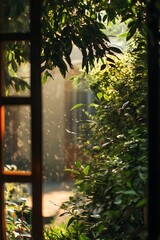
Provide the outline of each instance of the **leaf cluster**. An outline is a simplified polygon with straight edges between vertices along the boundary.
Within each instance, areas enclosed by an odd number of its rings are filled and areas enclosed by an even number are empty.
[[[14,183],[8,183],[6,186],[5,190],[6,202],[5,200],[6,210],[6,233],[7,239],[13,240],[18,239],[26,239],[31,238],[31,211],[30,207],[27,206],[26,203],[25,193],[23,188],[21,188],[21,193],[20,192],[20,187],[17,185],[12,184]],[[25,197],[19,197],[21,196],[21,194]],[[16,194],[16,199],[15,197]]]
[[[53,68],[58,67],[62,75],[65,77],[68,69],[73,67],[71,59],[71,53],[75,45],[82,52],[82,66],[87,72],[95,66],[95,62],[103,59],[103,58],[111,63],[113,62],[112,56],[121,50],[117,48],[111,48],[109,39],[105,33],[106,23],[113,21],[114,22],[117,18],[121,18],[121,22],[126,22],[128,25],[128,32],[127,39],[130,39],[137,31],[145,33],[146,7],[145,1],[136,0],[138,1],[124,0],[122,5],[120,0],[109,1],[107,2],[103,0],[99,1],[95,0],[90,1],[78,0],[74,1],[50,0],[44,0],[42,3],[42,16],[41,20],[42,32],[42,44],[41,63],[42,61],[41,71],[44,73],[42,77],[42,82],[45,83],[48,77],[52,77],[48,70],[52,70]],[[29,5],[29,1],[25,0],[26,1],[19,1],[15,3],[14,7],[11,8],[12,5],[9,0],[4,3],[4,11],[3,15],[4,31],[25,32],[29,31],[29,16],[30,10]],[[10,55],[11,66],[14,72],[19,65],[25,61],[29,61],[29,49],[19,42],[14,42],[14,44],[8,44],[7,51]],[[6,71],[8,64],[8,59],[6,59]],[[19,82],[19,85],[23,84],[22,91],[24,87],[23,82]],[[26,56],[26,48],[28,54]]]
[[[136,45],[131,53],[116,62],[115,69],[111,67],[103,70],[97,69],[92,71],[86,78],[89,83],[90,87],[95,94],[94,102],[90,106],[95,109],[94,114],[90,114],[86,112],[88,119],[87,123],[82,123],[81,128],[82,134],[79,139],[82,148],[87,161],[83,162],[78,158],[74,169],[71,170],[75,177],[76,195],[62,206],[71,217],[67,227],[72,228],[84,235],[84,239],[98,239],[102,240],[109,239],[121,240],[126,239],[130,240],[133,239],[144,239],[145,229],[145,221],[144,210],[146,206],[147,198],[146,192],[147,176],[147,76],[145,60],[146,47],[145,41],[140,36],[136,36]]]

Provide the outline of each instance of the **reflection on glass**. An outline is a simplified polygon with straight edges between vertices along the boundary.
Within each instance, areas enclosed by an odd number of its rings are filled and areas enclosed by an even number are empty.
[[[2,86],[1,86],[3,90],[2,95],[5,96],[29,96],[30,94],[30,63],[29,65],[30,57],[30,43],[27,41],[16,41],[12,42],[6,42],[1,44],[1,48],[3,53],[2,61],[3,60],[2,72],[2,76],[4,80],[2,84],[4,85]]]
[[[31,146],[30,125],[30,107],[28,106],[6,106],[5,109],[5,132],[3,144],[3,151],[4,161],[5,171],[9,170],[15,171],[13,170],[22,171],[30,171],[31,169]]]
[[[30,13],[29,0],[22,0],[24,1],[18,0],[1,0],[1,31],[4,32],[27,32],[29,31],[30,19]]]
[[[28,201],[30,194],[31,190],[31,186],[29,184],[11,183],[6,183],[5,186],[5,208],[6,222],[7,232],[6,230],[7,239],[26,239],[31,238],[31,219],[32,207]]]

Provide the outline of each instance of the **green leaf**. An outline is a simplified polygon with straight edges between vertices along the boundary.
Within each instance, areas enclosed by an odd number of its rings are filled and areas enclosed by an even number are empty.
[[[17,64],[13,58],[12,61],[12,70],[13,68],[14,72],[17,72],[18,68],[17,69]]]
[[[98,20],[101,21],[101,15],[102,14],[98,13]]]
[[[112,67],[115,68],[115,65],[113,64],[108,64]]]
[[[104,94],[104,97],[106,101],[109,101],[110,98],[109,97],[107,94]]]
[[[97,108],[100,106],[98,104],[92,103],[88,105],[90,106],[88,107],[92,107]]]
[[[114,65],[115,63],[115,62],[112,58],[108,57],[107,58],[106,57],[107,61],[112,62]]]
[[[128,191],[123,191],[123,194],[128,195],[134,195],[134,196],[138,194],[133,190],[126,190]]]
[[[101,66],[100,70],[104,70],[106,68],[106,64],[105,64],[101,65]]]
[[[125,32],[123,33],[118,35],[118,39],[122,38],[126,38],[127,36],[127,32]]]
[[[114,203],[117,205],[120,205],[122,202],[122,195],[117,195],[119,196],[116,196]]]
[[[93,146],[92,150],[93,149],[95,151],[99,151],[100,149],[100,147],[98,146]]]
[[[97,95],[98,99],[101,100],[103,95],[102,92],[98,92]]]
[[[79,235],[79,240],[89,240],[88,236],[87,238],[83,233]]]
[[[85,104],[80,103],[75,105],[69,110],[71,111],[80,107],[84,105]]]
[[[143,199],[142,199],[139,201],[138,202],[136,205],[137,208],[140,207],[144,206],[147,202],[147,199],[145,198]]]
[[[88,165],[83,169],[83,173],[86,175],[88,175],[90,168],[90,166]]]
[[[110,47],[109,50],[111,50],[113,52],[121,54],[123,53],[119,48],[115,47]]]
[[[65,50],[66,50],[68,55],[70,55],[73,47],[72,42],[70,39],[67,39],[65,42]]]
[[[77,171],[73,169],[65,169],[64,171],[72,173],[79,175],[80,173]]]
[[[69,212],[64,212],[58,216],[61,217],[69,214],[67,213]]]
[[[73,222],[74,220],[75,222],[75,217],[71,217],[68,222],[67,227],[69,227]]]
[[[103,21],[104,23],[107,19],[107,14],[103,16]]]
[[[137,26],[135,25],[133,25],[128,32],[127,35],[126,39],[127,41],[131,39],[136,32]]]
[[[76,161],[76,163],[75,163],[78,168],[81,168],[82,165],[81,165],[80,161]]]
[[[47,81],[48,77],[52,78],[53,80],[53,77],[51,73],[50,73],[46,70],[43,75],[42,78],[42,84],[45,84]]]
[[[83,180],[79,180],[75,182],[75,185],[79,185],[85,181]]]

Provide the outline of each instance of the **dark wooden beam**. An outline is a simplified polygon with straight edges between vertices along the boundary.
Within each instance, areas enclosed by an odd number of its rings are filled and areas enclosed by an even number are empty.
[[[159,15],[156,6],[159,2],[155,0],[151,0],[147,8],[147,24],[148,46],[148,50],[147,48],[148,54],[148,102],[149,108],[148,115],[149,123],[148,127],[149,133],[149,157],[148,172],[149,170],[148,177],[149,177],[148,184],[148,224],[149,240],[156,240],[160,239],[160,86],[159,63],[159,41],[158,43],[159,35]]]
[[[32,137],[32,178],[33,176],[32,183],[32,201],[33,205],[32,214],[32,236],[34,240],[43,240],[43,229],[42,206],[42,106],[41,73],[41,61],[40,57],[41,53],[41,25],[40,21],[41,15],[41,1],[39,0],[30,1],[31,11],[31,23],[30,28],[31,26],[31,103]]]

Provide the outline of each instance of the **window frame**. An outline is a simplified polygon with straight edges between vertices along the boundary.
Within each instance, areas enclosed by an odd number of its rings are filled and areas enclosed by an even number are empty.
[[[155,240],[160,238],[160,63],[159,65],[160,57],[160,45],[159,41],[160,21],[160,16],[159,11],[157,7],[159,3],[158,0],[149,0],[147,7],[147,59],[148,67],[148,134],[149,138],[148,139],[148,210],[147,208],[148,216],[148,226],[147,224],[148,232],[148,240]]]
[[[40,41],[41,37],[40,28],[41,2],[40,0],[30,0],[31,12],[31,30],[29,34],[15,33],[0,33],[0,43],[9,40],[29,40],[31,43],[31,97],[25,98],[18,98],[8,97],[6,98],[2,96],[2,89],[0,89],[0,137],[1,135],[0,144],[0,150],[3,146],[3,138],[4,126],[3,122],[4,114],[4,107],[9,104],[16,105],[31,105],[31,115],[32,123],[31,121],[32,151],[32,171],[31,175],[22,173],[17,174],[12,172],[7,174],[3,172],[3,161],[2,150],[0,156],[0,216],[5,215],[4,208],[5,204],[4,199],[4,183],[9,182],[28,182],[32,184],[33,203],[32,226],[33,240],[39,240],[43,239],[42,203],[42,125],[42,117],[41,115],[42,105],[40,73],[40,48],[41,44]],[[148,40],[148,81],[149,85],[148,90],[148,96],[149,111],[148,115],[149,121],[148,125],[149,131],[149,165],[148,200],[148,219],[149,239],[152,240],[157,239],[160,235],[160,229],[159,225],[160,221],[160,131],[159,127],[160,123],[160,93],[159,64],[159,45],[158,41],[159,37],[159,22],[160,18],[158,14],[155,19],[155,12],[157,12],[156,6],[157,0],[150,0],[147,10],[148,18],[147,22]],[[0,235],[0,239],[5,240],[5,217],[0,217]],[[2,73],[2,69],[0,69],[0,76],[1,80],[3,78]],[[0,57],[0,68],[2,65],[2,57]],[[0,56],[2,52],[1,45],[0,47]]]
[[[1,43],[7,41],[22,40],[30,42],[31,46],[30,62],[31,66],[31,95],[28,97],[3,97],[2,81],[0,81],[1,86],[0,87],[0,150],[3,146],[4,124],[4,112],[5,106],[10,105],[14,106],[27,105],[31,107],[31,156],[32,166],[31,173],[17,171],[13,172],[4,172],[3,159],[3,154],[1,150],[0,157],[0,223],[0,239],[6,240],[5,208],[4,189],[4,184],[10,182],[17,183],[30,183],[32,187],[32,238],[35,240],[43,240],[43,228],[42,205],[42,139],[42,106],[41,73],[41,26],[40,22],[41,12],[41,1],[39,0],[29,1],[30,7],[30,32],[26,33],[6,33],[0,32],[0,76],[3,80],[2,59],[2,48]],[[1,2],[0,2],[3,7],[2,0]]]

